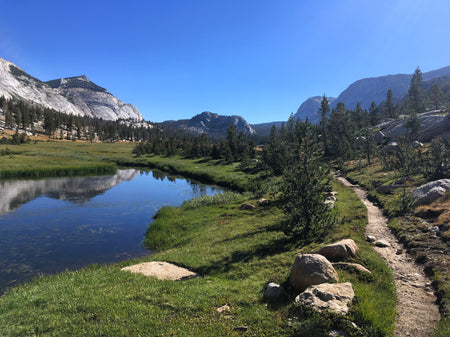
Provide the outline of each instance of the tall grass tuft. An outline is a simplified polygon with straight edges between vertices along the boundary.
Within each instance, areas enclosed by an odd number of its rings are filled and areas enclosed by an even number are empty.
[[[213,195],[208,195],[186,201],[183,204],[183,208],[193,210],[191,209],[196,209],[200,207],[206,206],[226,204],[236,200],[241,197],[241,194],[234,192],[226,192]]]

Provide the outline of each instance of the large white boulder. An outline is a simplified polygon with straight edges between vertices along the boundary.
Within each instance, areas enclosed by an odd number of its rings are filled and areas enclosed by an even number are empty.
[[[450,189],[450,179],[439,179],[441,180],[434,181],[423,185],[417,188],[412,191],[412,195],[415,200],[414,206],[428,204],[434,201],[445,194],[448,189]]]

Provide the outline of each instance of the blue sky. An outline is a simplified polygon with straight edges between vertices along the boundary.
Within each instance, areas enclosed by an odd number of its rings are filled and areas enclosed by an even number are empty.
[[[84,74],[122,100],[136,105],[147,120],[154,121],[188,118],[205,111],[228,115],[241,115],[251,124],[287,119],[307,97],[326,94],[335,97],[357,79],[400,73],[412,73],[418,65],[424,72],[450,65],[450,0],[397,0],[329,0],[318,1],[300,0],[201,0],[95,1],[0,0],[2,15],[0,22],[0,57],[7,59],[41,80],[47,80]]]

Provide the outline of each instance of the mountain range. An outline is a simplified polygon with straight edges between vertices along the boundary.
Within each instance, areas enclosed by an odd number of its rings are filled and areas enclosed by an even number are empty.
[[[78,116],[82,116],[102,118],[106,120],[114,120],[123,119],[128,120],[143,121],[144,118],[135,106],[131,104],[126,104],[114,96],[105,89],[95,84],[85,76],[72,77],[53,80],[44,82],[28,74],[23,70],[7,60],[0,58],[0,97],[3,96],[8,99],[14,98],[21,99],[48,108],[65,113]]]
[[[329,97],[328,99],[331,110],[340,102],[344,103],[347,109],[354,110],[358,101],[363,109],[368,109],[373,101],[378,105],[385,100],[388,89],[391,88],[393,92],[393,98],[398,101],[402,99],[408,92],[412,76],[412,74],[398,74],[362,79],[354,82],[336,98]],[[322,96],[316,96],[308,99],[300,105],[294,117],[303,120],[307,118],[313,123],[318,121],[318,116],[317,112],[319,109]],[[449,66],[432,71],[423,73],[423,81],[428,81],[441,77],[450,76],[450,66]]]
[[[137,122],[142,122],[151,127],[150,123],[144,122],[144,118],[134,105],[124,103],[110,93],[104,88],[97,85],[84,75],[75,77],[62,78],[44,82],[30,75],[14,64],[0,57],[0,95],[8,99],[17,98],[36,104],[43,107],[78,116],[96,117],[106,120],[125,120]],[[398,74],[362,79],[354,82],[337,97],[327,97],[331,109],[335,108],[338,102],[343,102],[348,109],[354,109],[358,101],[363,109],[368,109],[372,101],[378,105],[385,100],[388,89],[392,88],[394,101],[400,101],[407,94],[412,74]],[[224,137],[229,124],[235,125],[237,131],[249,135],[263,136],[268,135],[272,126],[280,127],[281,122],[274,122],[249,125],[242,116],[224,116],[206,111],[191,118],[174,121],[167,121],[156,124],[189,132],[195,134],[206,134],[213,137]],[[303,101],[293,118],[304,120],[308,118],[311,123],[318,123],[318,112],[322,96],[315,96]],[[445,78],[447,84],[450,73],[450,66],[432,71],[423,73],[424,87]]]

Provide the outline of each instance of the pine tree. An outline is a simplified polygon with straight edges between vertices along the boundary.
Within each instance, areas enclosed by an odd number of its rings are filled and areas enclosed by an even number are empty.
[[[422,73],[419,67],[417,67],[413,75],[408,92],[408,106],[411,112],[418,114],[423,112],[424,108],[422,90],[420,86],[422,82]]]
[[[322,140],[324,145],[325,153],[326,154],[328,154],[328,148],[329,150],[328,141],[328,116],[327,116],[330,111],[328,100],[324,94],[321,101],[321,106],[318,112],[320,116],[320,124]]]
[[[280,203],[284,212],[290,219],[283,224],[283,231],[288,235],[294,238],[306,238],[323,234],[334,223],[334,218],[329,208],[324,202],[326,199],[326,193],[330,191],[329,173],[320,160],[322,154],[317,137],[314,133],[312,126],[308,122],[305,126],[305,135],[298,144],[295,160],[288,166],[284,172],[282,181]]]
[[[389,88],[386,95],[386,99],[383,103],[383,114],[385,118],[392,118],[396,119],[398,116],[397,112],[393,103],[393,92],[391,88]]]
[[[370,123],[372,126],[377,125],[380,119],[379,110],[375,102],[373,100],[369,109],[369,119]]]
[[[438,110],[442,102],[443,94],[440,87],[437,83],[434,83],[430,89],[429,94],[430,103],[431,103],[433,108],[436,110]]]

